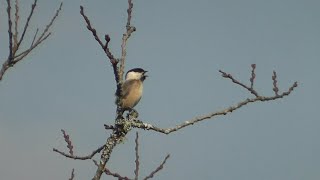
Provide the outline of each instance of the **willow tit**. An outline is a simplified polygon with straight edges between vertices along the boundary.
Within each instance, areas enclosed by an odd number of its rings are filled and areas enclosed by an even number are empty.
[[[140,100],[142,96],[143,90],[143,82],[146,78],[148,76],[144,73],[148,72],[146,71],[141,68],[135,68],[128,71],[125,76],[125,80],[122,86],[122,92],[121,105],[124,111],[125,110],[132,110],[132,108],[136,106]]]

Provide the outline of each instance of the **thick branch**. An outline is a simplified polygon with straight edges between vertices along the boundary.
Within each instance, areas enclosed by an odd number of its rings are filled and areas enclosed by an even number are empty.
[[[115,133],[113,133],[107,140],[105,147],[101,155],[100,162],[98,165],[98,168],[94,177],[93,176],[93,180],[100,180],[101,176],[105,169],[107,163],[113,150],[113,149],[117,144],[118,139]]]

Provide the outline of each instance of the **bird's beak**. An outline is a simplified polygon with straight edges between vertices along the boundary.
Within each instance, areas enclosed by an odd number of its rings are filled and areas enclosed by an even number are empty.
[[[142,80],[143,82],[146,78],[147,77],[149,76],[145,74],[149,71],[144,71],[143,74]]]

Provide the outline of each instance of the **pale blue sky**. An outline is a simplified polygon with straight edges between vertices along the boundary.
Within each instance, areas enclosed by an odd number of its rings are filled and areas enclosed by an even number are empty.
[[[222,69],[247,82],[250,76],[250,64],[257,63],[257,76],[256,89],[263,95],[273,95],[271,77],[273,69],[277,71],[280,90],[285,90],[295,81],[299,81],[299,87],[288,97],[272,102],[251,104],[227,116],[220,117],[203,122],[169,135],[140,130],[141,176],[147,175],[161,162],[167,153],[172,154],[165,167],[154,179],[280,180],[316,180],[320,178],[320,135],[319,131],[320,123],[317,112],[320,100],[319,92],[320,88],[319,74],[320,60],[320,1],[314,0],[197,0],[134,0],[133,23],[137,29],[128,44],[127,69],[141,67],[149,71],[150,78],[146,80],[144,97],[136,108],[139,112],[142,120],[163,127],[168,127],[202,114],[220,110],[252,95],[220,76],[218,70]],[[74,144],[76,153],[80,155],[90,152],[105,142],[109,133],[104,130],[103,123],[112,124],[115,115],[114,98],[115,85],[111,66],[101,49],[86,28],[82,18],[79,13],[79,6],[83,4],[86,13],[101,36],[110,33],[112,51],[119,56],[121,39],[126,19],[127,0],[97,0],[95,1],[64,1],[64,7],[53,28],[53,35],[26,59],[7,72],[0,84],[0,179],[45,179],[52,180],[68,178],[72,168],[75,168],[76,179],[91,179],[96,169],[91,161],[76,161],[65,158],[53,152],[51,148],[65,149],[65,143],[61,135],[60,128],[64,129],[70,134]],[[131,131],[125,143],[115,148],[108,166],[113,171],[133,177],[134,163],[134,131]],[[44,26],[58,6],[59,0],[38,1],[38,8],[32,23],[32,29]],[[7,56],[7,40],[6,1],[0,1],[0,49],[1,61]],[[31,0],[21,1],[21,12],[29,12]]]

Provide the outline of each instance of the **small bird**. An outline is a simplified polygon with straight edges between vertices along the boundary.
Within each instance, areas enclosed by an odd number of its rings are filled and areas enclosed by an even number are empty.
[[[125,80],[122,86],[122,91],[121,106],[123,109],[124,110],[132,110],[139,102],[142,96],[143,90],[143,83],[147,76],[145,73],[148,72],[141,68],[135,68],[130,70],[126,73]]]

